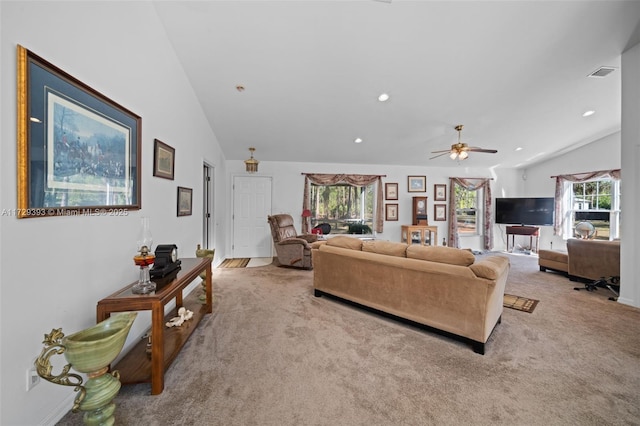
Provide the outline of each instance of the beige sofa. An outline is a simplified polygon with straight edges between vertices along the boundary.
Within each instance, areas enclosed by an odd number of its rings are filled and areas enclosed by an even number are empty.
[[[350,237],[337,236],[318,246],[312,252],[314,268],[314,296],[331,295],[438,330],[446,334],[458,336],[471,343],[475,352],[484,354],[485,344],[502,315],[504,291],[510,266],[509,259],[503,256],[490,256],[478,262],[470,251],[446,247],[434,247],[375,240],[365,241]]]

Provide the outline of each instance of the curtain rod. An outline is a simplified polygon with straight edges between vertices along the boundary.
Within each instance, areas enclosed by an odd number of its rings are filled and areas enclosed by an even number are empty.
[[[602,170],[589,172],[575,173],[566,174],[564,175],[550,176],[550,178],[556,178],[562,176],[573,176],[577,175],[586,174],[607,173],[619,171],[621,171],[621,169],[611,169],[609,170]]]
[[[353,173],[306,173],[302,172],[301,175],[320,174],[327,174],[331,175],[342,174],[361,175],[363,174]],[[374,176],[383,177],[387,177],[387,175],[365,175],[368,176]]]
[[[494,180],[493,178],[489,177],[474,178],[470,177],[450,177],[450,179],[479,179],[490,180]]]

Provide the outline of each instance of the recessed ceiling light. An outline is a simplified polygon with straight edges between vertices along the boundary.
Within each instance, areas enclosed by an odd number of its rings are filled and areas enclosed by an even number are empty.
[[[587,117],[592,115],[596,112],[593,110],[587,110],[589,111],[585,111],[582,115],[583,117]]]
[[[358,139],[357,137],[354,141],[354,143],[358,144],[363,142],[363,139],[362,139],[358,137]]]
[[[389,99],[389,95],[387,93],[383,93],[379,95],[378,99],[380,102],[384,102],[388,100]]]
[[[521,147],[518,147],[514,150],[516,151],[520,151],[524,148]]]

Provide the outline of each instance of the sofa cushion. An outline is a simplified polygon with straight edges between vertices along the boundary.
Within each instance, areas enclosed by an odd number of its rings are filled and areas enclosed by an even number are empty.
[[[380,254],[399,257],[406,257],[406,252],[408,244],[404,243],[387,241],[379,240],[367,240],[362,243],[362,251],[370,252]]]
[[[327,241],[327,245],[332,246],[351,249],[354,250],[362,250],[362,241],[358,238],[351,237],[345,236],[336,236],[328,239]]]
[[[406,249],[406,256],[409,258],[424,260],[461,266],[467,266],[472,265],[475,261],[475,257],[471,251],[448,247],[412,245]]]

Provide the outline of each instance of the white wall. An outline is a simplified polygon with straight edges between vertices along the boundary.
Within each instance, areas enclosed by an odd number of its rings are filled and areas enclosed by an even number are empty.
[[[621,239],[621,290],[618,302],[640,307],[640,261],[640,225],[637,218],[640,207],[640,196],[638,189],[640,185],[640,172],[638,168],[640,164],[640,103],[640,43],[625,51],[622,56],[622,188],[622,221],[623,235]]]
[[[518,196],[541,197],[554,197],[555,191],[555,180],[552,176],[601,170],[617,169],[621,168],[621,133],[617,132],[580,147],[572,151],[523,170],[520,174],[525,174],[527,178],[524,187],[524,192]],[[551,249],[566,250],[566,241],[561,236],[553,236],[553,226],[542,226],[540,232],[540,249]]]
[[[61,217],[20,219],[7,215],[0,217],[0,282],[1,350],[0,355],[1,425],[52,424],[68,410],[75,395],[72,388],[55,385],[43,381],[29,392],[25,392],[26,372],[41,351],[43,335],[60,326],[67,335],[95,324],[96,302],[136,279],[137,272],[132,260],[141,216],[149,216],[155,243],[177,243],[183,257],[194,257],[195,245],[201,241],[202,165],[205,160],[216,168],[215,191],[220,203],[216,203],[215,220],[223,225],[227,220],[224,196],[228,185],[224,157],[166,37],[152,5],[146,2],[4,2],[0,3],[1,118],[0,124],[0,209],[16,208],[16,45],[20,44],[142,117],[142,209],[121,217]],[[155,137],[176,148],[175,181],[152,177],[153,145]],[[193,216],[176,218],[176,186],[192,187],[194,191]],[[139,315],[131,332],[128,345],[147,329],[149,316]],[[216,230],[217,261],[224,257],[224,231]]]
[[[271,176],[273,180],[272,214],[285,213],[291,214],[296,222],[296,227],[300,232],[302,220],[301,216],[304,181],[303,173],[336,173],[386,175],[382,182],[398,182],[399,201],[390,201],[390,203],[398,203],[399,221],[384,221],[384,232],[377,234],[377,238],[392,241],[400,241],[401,225],[412,223],[412,197],[427,195],[428,201],[429,225],[438,226],[438,245],[442,245],[442,238],[447,236],[447,221],[433,221],[434,184],[446,184],[448,190],[450,177],[476,177],[493,178],[492,190],[495,198],[498,194],[515,193],[513,170],[508,170],[497,173],[483,169],[465,168],[464,163],[456,168],[374,165],[301,163],[260,161],[258,176]],[[407,187],[408,175],[425,175],[427,179],[427,193],[409,193]],[[461,239],[460,246],[478,250],[482,250],[482,240],[476,236]],[[243,161],[227,161],[229,174],[246,174]],[[496,249],[501,250],[503,242],[500,235],[495,235]],[[229,192],[227,202],[230,214],[233,203]],[[233,235],[228,234],[227,250],[229,253]]]

